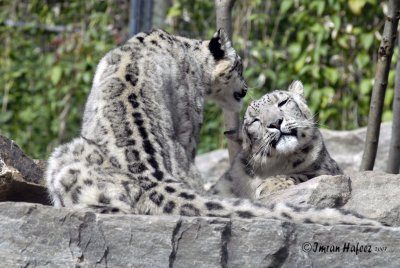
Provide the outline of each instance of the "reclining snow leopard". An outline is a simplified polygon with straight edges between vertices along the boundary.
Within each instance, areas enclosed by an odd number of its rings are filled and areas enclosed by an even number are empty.
[[[190,216],[213,216],[251,218],[256,216],[302,222],[370,224],[375,226],[380,223],[331,209],[297,208],[281,204],[268,208],[247,200],[218,198],[200,194],[195,188],[198,182],[193,161],[195,156],[199,130],[203,120],[202,115],[205,98],[213,100],[222,107],[236,111],[240,109],[247,87],[242,76],[243,69],[240,57],[236,53],[223,30],[219,30],[211,40],[204,41],[175,36],[160,30],[155,30],[149,33],[139,33],[121,46],[109,52],[99,63],[85,108],[80,136],[69,143],[56,148],[49,159],[46,179],[51,199],[56,207],[68,207],[91,210],[102,213],[163,214]]]
[[[331,158],[326,148],[321,134],[315,123],[305,100],[303,84],[299,81],[293,81],[287,91],[278,90],[268,93],[259,99],[252,102],[247,109],[244,118],[242,129],[239,136],[232,134],[227,137],[236,138],[242,143],[242,149],[228,171],[221,177],[211,191],[224,196],[232,196],[257,200],[269,194],[321,175],[338,175],[343,173],[335,160]]]

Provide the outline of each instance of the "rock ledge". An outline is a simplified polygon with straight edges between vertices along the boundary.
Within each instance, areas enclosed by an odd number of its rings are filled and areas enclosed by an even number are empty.
[[[377,228],[353,226],[324,226],[312,224],[299,224],[263,219],[244,220],[213,218],[124,215],[118,216],[97,214],[66,209],[56,209],[38,204],[5,202],[0,204],[0,261],[3,267],[163,267],[320,267],[324,266],[349,267],[399,267],[400,229],[391,227]]]

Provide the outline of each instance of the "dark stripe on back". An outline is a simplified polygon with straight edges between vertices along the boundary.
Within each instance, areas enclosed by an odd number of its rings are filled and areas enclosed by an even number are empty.
[[[184,192],[181,192],[179,195],[179,197],[181,197],[187,200],[193,200],[197,197],[193,194],[188,193]]]
[[[200,210],[192,205],[193,204],[185,204],[181,206],[180,215],[185,216],[200,216]]]
[[[172,212],[174,209],[176,205],[175,204],[173,201],[168,201],[165,205],[163,209],[163,212],[168,214],[172,213]]]
[[[220,204],[215,202],[209,201],[210,202],[206,202],[205,205],[206,206],[208,210],[219,210],[223,209],[223,206]]]
[[[150,200],[158,206],[160,206],[162,203],[164,199],[164,196],[160,193],[158,193],[154,191],[149,195]]]

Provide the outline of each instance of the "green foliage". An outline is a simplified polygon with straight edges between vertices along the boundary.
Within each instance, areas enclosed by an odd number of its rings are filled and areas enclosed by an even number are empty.
[[[301,79],[304,83],[309,105],[322,126],[338,129],[349,129],[365,125],[369,110],[370,95],[372,90],[377,54],[384,18],[381,1],[371,0],[285,0],[279,1],[237,0],[234,9],[233,19],[234,33],[234,45],[244,60],[245,76],[251,90],[246,98],[245,104],[271,90],[287,87],[293,79]],[[0,84],[4,86],[0,90],[0,133],[12,138],[33,157],[45,158],[55,145],[69,140],[79,134],[80,119],[97,63],[106,52],[123,41],[127,30],[129,0],[79,1],[19,1],[5,0],[0,2]],[[197,38],[210,38],[215,30],[215,14],[213,0],[174,0],[168,14],[166,31]],[[214,104],[206,104],[205,122],[201,132],[199,152],[204,152],[225,146],[221,112]],[[383,117],[390,120],[392,113],[394,72],[390,72]],[[11,27],[10,21],[21,24]],[[62,31],[55,26],[63,26]],[[393,58],[397,58],[397,49]]]
[[[166,27],[167,31],[182,35],[193,38],[202,39],[207,38],[215,32],[215,18],[214,1],[200,0],[201,1],[191,0],[177,0],[179,1],[174,1],[167,15],[170,20],[170,25]]]
[[[116,45],[116,36],[109,25],[116,25],[115,16],[111,16],[116,7],[106,2],[90,1],[75,1],[68,4],[61,3],[45,4],[41,1],[10,1],[2,2],[0,8],[0,39],[3,43],[0,52],[0,84],[4,86],[0,93],[0,133],[13,139],[33,157],[44,158],[56,144],[67,141],[79,134],[79,125],[85,99],[91,87],[91,82],[97,63],[105,53]],[[66,32],[56,32],[55,25],[64,25]],[[8,22],[21,23],[18,27],[10,26]]]

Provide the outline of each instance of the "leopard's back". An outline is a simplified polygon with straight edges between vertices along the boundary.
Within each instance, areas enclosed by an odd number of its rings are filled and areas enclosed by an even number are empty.
[[[180,196],[174,203],[174,209],[193,199],[194,189],[201,189],[201,183],[194,164],[199,132],[203,119],[204,98],[213,100],[222,107],[236,111],[240,109],[242,100],[247,90],[242,75],[241,61],[233,49],[224,32],[218,31],[210,41],[197,40],[171,35],[158,29],[149,33],[141,33],[131,38],[127,43],[109,52],[99,63],[85,108],[80,136],[69,143],[56,148],[49,161],[46,177],[51,198],[56,206],[100,208],[109,208],[128,213],[159,213],[165,209],[170,213],[175,212],[166,197],[174,194]],[[169,183],[175,185],[172,191]]]
[[[83,119],[82,131],[81,136],[103,147],[104,152],[118,161],[124,170],[135,169],[136,162],[140,162],[160,177],[166,172],[173,176],[182,177],[190,170],[192,161],[196,150],[198,133],[203,120],[202,113],[206,86],[202,84],[200,70],[210,68],[212,63],[200,62],[199,58],[203,57],[201,51],[205,49],[201,41],[186,39],[170,35],[162,31],[155,31],[149,34],[139,34],[120,47],[111,51],[101,60],[94,79],[93,88],[88,98]],[[197,54],[189,52],[199,50]],[[106,135],[97,135],[102,132]]]

